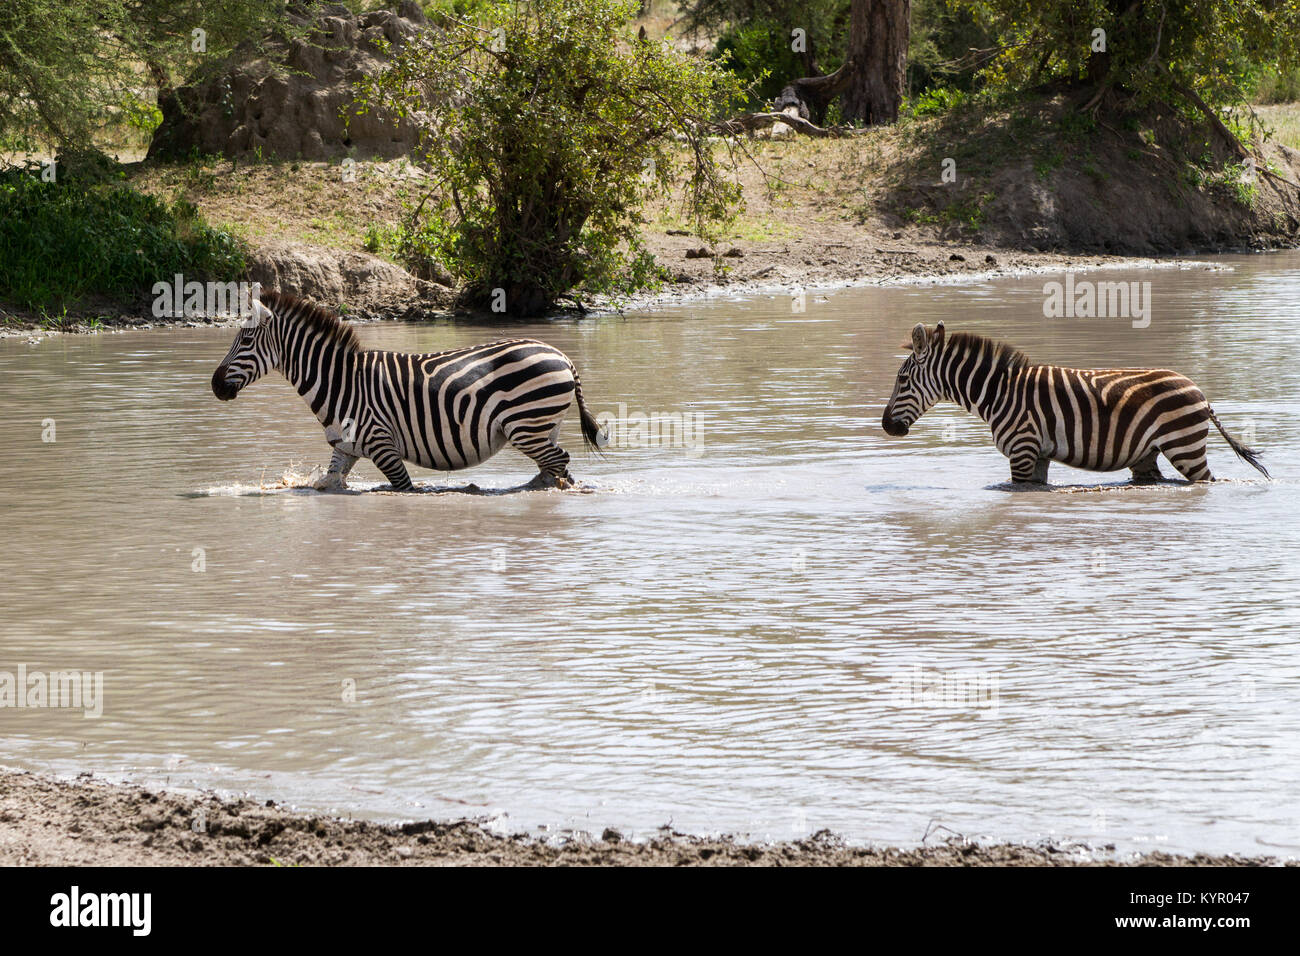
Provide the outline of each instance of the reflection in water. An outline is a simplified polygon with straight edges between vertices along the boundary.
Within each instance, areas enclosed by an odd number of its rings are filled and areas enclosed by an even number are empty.
[[[324,495],[276,485],[329,459],[318,423],[284,382],[271,377],[226,406],[212,399],[207,382],[231,335],[223,329],[0,341],[3,457],[5,629],[0,668],[104,671],[104,717],[47,709],[0,709],[0,759],[12,764],[241,789],[337,812],[409,817],[507,813],[511,827],[724,830],[780,839],[828,826],[856,839],[915,843],[931,818],[968,835],[1074,838],[1128,847],[1289,852],[1299,847],[1300,707],[1295,629],[1300,544],[1294,478],[1300,471],[1299,254],[1231,259],[1236,271],[1164,270],[1120,276],[1153,282],[1152,324],[1042,318],[1042,277],[973,285],[848,290],[791,315],[786,297],[692,304],[635,316],[512,327],[449,324],[364,327],[369,344],[432,351],[515,333],[543,338],[573,356],[596,413],[700,416],[702,445],[693,449],[644,442],[573,462],[594,493]],[[1200,383],[1228,427],[1264,449],[1277,482],[1264,483],[1214,435],[1209,452],[1220,484],[1008,494],[1005,463],[980,421],[953,407],[937,407],[905,438],[889,439],[878,426],[910,325],[938,321],[1010,340],[1035,358],[1069,365],[1169,365]],[[414,475],[433,488],[512,489],[533,476],[533,465],[509,450],[470,472]],[[1054,466],[1053,481],[1088,488],[1124,479]],[[384,479],[366,462],[353,472],[359,489],[381,488]],[[40,441],[44,420],[55,420],[56,441]]]

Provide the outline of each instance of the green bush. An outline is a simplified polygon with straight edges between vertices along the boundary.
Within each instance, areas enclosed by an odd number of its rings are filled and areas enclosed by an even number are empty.
[[[238,278],[245,270],[244,248],[233,236],[208,226],[191,203],[180,201],[172,206],[121,184],[93,184],[82,180],[42,182],[39,168],[10,168],[0,171],[0,299],[32,310],[71,302],[90,294],[129,295],[148,290],[155,281],[168,280],[177,272],[197,279],[227,281]]]
[[[803,75],[804,69],[802,58],[792,51],[789,30],[761,21],[729,25],[717,39],[714,54],[751,92],[745,105],[748,110],[759,110],[775,99],[781,91],[791,80]]]
[[[539,315],[562,298],[622,293],[654,281],[658,274],[639,245],[640,208],[647,195],[679,186],[682,202],[701,235],[734,213],[740,192],[715,161],[715,146],[707,140],[711,121],[730,113],[742,93],[739,83],[718,64],[683,53],[670,44],[639,39],[629,25],[638,8],[637,0],[536,0],[528,5],[494,5],[485,24],[448,17],[435,42],[407,44],[395,53],[387,70],[365,80],[359,90],[358,110],[381,109],[419,124],[423,135],[419,153],[434,185],[403,225],[397,253],[410,267],[443,262],[460,282],[468,304],[499,306],[515,316]]]
[[[910,111],[912,115],[918,117],[942,114],[969,101],[970,97],[961,90],[947,87],[938,87],[924,91],[913,99],[910,103]]]

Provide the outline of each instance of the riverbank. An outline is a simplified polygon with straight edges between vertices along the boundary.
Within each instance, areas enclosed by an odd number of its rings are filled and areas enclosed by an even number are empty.
[[[127,866],[390,865],[575,866],[1278,866],[1276,858],[1214,855],[1181,856],[1159,852],[1125,855],[1081,846],[976,844],[957,839],[917,848],[856,847],[825,831],[799,841],[757,843],[676,833],[667,828],[652,840],[631,841],[608,829],[599,837],[578,837],[556,842],[494,832],[473,820],[381,824],[305,813],[272,802],[195,791],[163,790],[107,782],[85,774],[71,781],[23,771],[0,770],[0,866],[94,865]]]
[[[1109,268],[1178,266],[1183,260],[1109,255],[1083,255],[1005,250],[993,246],[945,243],[884,234],[855,245],[801,236],[777,247],[752,247],[744,262],[719,275],[698,260],[687,260],[676,280],[657,289],[618,301],[596,300],[586,314],[635,311],[720,296],[783,294],[877,284],[941,282],[973,282],[1035,274],[1081,272]],[[128,312],[119,305],[101,303],[54,318],[30,312],[0,307],[0,338],[213,326],[235,326],[236,319],[154,317],[148,302],[143,300]],[[432,300],[417,295],[407,302],[389,301],[345,308],[344,313],[351,322],[408,321],[466,318],[496,320],[506,327],[507,321],[494,316],[453,309],[446,294]],[[682,240],[667,236],[660,245],[679,246]],[[298,255],[312,254],[299,246]],[[811,264],[793,266],[791,260]]]
[[[743,139],[717,145],[735,151],[733,174],[745,202],[735,220],[707,241],[694,233],[674,195],[652,198],[641,210],[641,242],[663,270],[663,285],[618,304],[596,298],[590,305],[630,309],[706,296],[903,281],[952,280],[1174,261],[1181,255],[1287,248],[1300,240],[1300,155],[1294,147],[1300,103],[1271,108],[1263,115],[1279,132],[1257,144],[1266,162],[1249,182],[1225,153],[1203,168],[1181,154],[1190,133],[1151,116],[1114,129],[1103,121],[1083,130],[1068,100],[1061,97],[1023,106],[1016,114],[991,109],[904,121],[843,139]],[[131,187],[169,202],[193,202],[203,220],[238,237],[248,248],[248,280],[313,298],[355,320],[420,319],[473,315],[457,310],[453,276],[439,266],[427,277],[413,276],[398,262],[397,227],[426,188],[423,173],[404,159],[333,162],[234,160],[209,156],[176,163],[145,161],[125,167]],[[0,333],[77,332],[206,324],[201,320],[154,317],[150,294],[131,301],[87,300],[56,315],[0,305]]]

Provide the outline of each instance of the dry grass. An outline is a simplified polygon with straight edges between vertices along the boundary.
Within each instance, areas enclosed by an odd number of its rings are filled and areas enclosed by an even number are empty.
[[[1256,107],[1255,110],[1266,127],[1272,130],[1272,137],[1276,142],[1294,149],[1300,150],[1300,103],[1288,103]]]
[[[358,161],[352,168],[355,180],[346,182],[339,162],[284,162],[246,163],[208,157],[178,164],[142,164],[134,171],[133,184],[141,190],[173,200],[181,197],[196,204],[207,221],[254,243],[289,240],[340,250],[363,250],[369,232],[393,229],[411,205],[418,203],[424,184],[418,172],[403,161]],[[741,184],[745,205],[722,239],[756,241],[793,238],[820,231],[827,223],[858,223],[878,191],[886,130],[851,139],[749,140],[733,152],[735,165],[730,175]],[[684,191],[675,187],[667,196],[653,197],[643,209],[647,232],[690,229],[680,199]],[[379,255],[391,252],[381,244]],[[684,170],[685,151],[678,168]]]
[[[258,164],[234,163],[225,159],[206,158],[179,164],[143,165],[136,170],[132,184],[144,191],[172,199],[183,198],[197,205],[207,221],[256,244],[271,240],[292,240],[333,249],[362,250],[368,230],[390,228],[398,223],[405,203],[418,200],[421,190],[419,173],[403,161],[361,161],[352,166],[353,181],[344,180],[344,166],[337,162],[271,162]]]
[[[720,238],[727,240],[759,241],[800,238],[818,234],[830,224],[849,229],[869,218],[883,187],[886,154],[895,151],[889,130],[882,129],[849,139],[814,139],[802,137],[783,140],[754,139],[737,142],[729,151],[724,143],[716,146],[730,170],[729,177],[741,187],[744,206]],[[685,191],[676,185],[669,197],[651,197],[643,211],[651,230],[690,229],[681,199]]]

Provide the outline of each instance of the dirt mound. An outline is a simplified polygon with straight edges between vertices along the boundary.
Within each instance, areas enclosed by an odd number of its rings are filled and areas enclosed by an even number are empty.
[[[305,36],[272,38],[259,50],[250,45],[241,46],[218,73],[160,98],[163,120],[150,144],[149,158],[189,156],[193,151],[234,157],[255,154],[260,147],[262,157],[289,159],[331,159],[346,155],[392,157],[408,153],[416,140],[416,131],[408,123],[398,127],[374,112],[352,117],[345,128],[344,113],[354,100],[353,83],[382,69],[386,59],[377,42],[386,40],[395,47],[404,44],[428,25],[421,8],[414,0],[403,0],[397,11],[381,10],[355,15],[340,3],[323,7],[313,20],[290,12],[290,22],[307,31]]]
[[[400,315],[411,309],[440,309],[449,307],[453,295],[448,287],[416,278],[398,266],[365,252],[336,251],[294,242],[275,242],[263,245],[252,252],[249,258],[247,280],[261,283],[265,289],[282,291],[309,298],[335,310],[361,311],[373,315],[383,314]]]
[[[1262,158],[1253,170],[1213,131],[1163,107],[1141,113],[1115,112],[1094,117],[1078,112],[1068,98],[1060,97],[1026,107],[1019,115],[992,113],[980,116],[959,112],[919,124],[893,171],[892,212],[908,223],[937,226],[941,238],[981,241],[1018,249],[1142,255],[1161,255],[1247,247],[1260,249],[1297,243],[1300,232],[1300,153],[1278,143],[1258,141],[1253,145]]]

